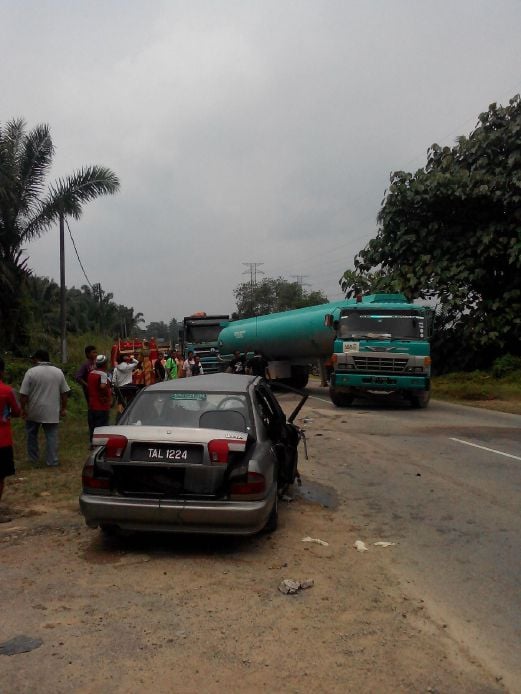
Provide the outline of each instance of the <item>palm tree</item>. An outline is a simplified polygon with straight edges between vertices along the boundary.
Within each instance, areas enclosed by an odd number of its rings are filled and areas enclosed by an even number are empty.
[[[54,149],[48,124],[41,124],[27,132],[24,119],[12,119],[0,128],[0,318],[8,344],[3,345],[12,348],[20,337],[20,326],[21,288],[28,274],[27,259],[24,255],[25,245],[45,232],[60,220],[61,238],[60,248],[63,252],[63,222],[66,216],[80,218],[84,204],[102,195],[115,193],[119,188],[119,179],[110,169],[95,165],[81,168],[70,176],[59,179],[47,188],[45,181],[51,167]],[[62,325],[65,326],[64,303],[65,290],[64,277],[64,264],[61,260]],[[62,333],[62,350],[65,351],[64,335]]]

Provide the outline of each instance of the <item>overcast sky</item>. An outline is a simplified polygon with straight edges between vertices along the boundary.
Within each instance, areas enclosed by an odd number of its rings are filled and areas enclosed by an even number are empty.
[[[92,163],[109,166],[120,176],[121,193],[88,203],[80,221],[69,221],[87,276],[122,303],[144,313],[147,322],[181,317],[198,310],[228,314],[234,309],[233,288],[246,279],[244,262],[258,262],[267,276],[302,276],[310,288],[324,290],[331,300],[342,298],[337,280],[376,231],[376,217],[392,170],[414,170],[425,163],[426,151],[431,143],[452,144],[457,135],[468,133],[491,101],[504,103],[521,89],[521,3],[517,0],[185,0],[119,0],[0,0],[0,122],[22,115],[30,126],[47,121],[57,150],[51,179]],[[27,247],[33,272],[59,280],[57,229]],[[69,240],[67,247],[67,286],[80,286],[86,282]]]

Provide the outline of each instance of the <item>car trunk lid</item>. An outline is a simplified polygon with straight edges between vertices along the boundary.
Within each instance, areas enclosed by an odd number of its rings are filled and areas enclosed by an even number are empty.
[[[248,441],[248,434],[241,432],[225,431],[217,429],[196,429],[165,427],[131,427],[102,427],[95,431],[94,441],[105,446],[105,450],[117,450],[119,457],[107,458],[102,461],[111,468],[112,487],[117,493],[127,496],[136,496],[150,498],[198,498],[203,497],[218,498],[226,493],[228,477],[231,469],[244,459]],[[127,437],[127,446],[110,447],[111,437]]]

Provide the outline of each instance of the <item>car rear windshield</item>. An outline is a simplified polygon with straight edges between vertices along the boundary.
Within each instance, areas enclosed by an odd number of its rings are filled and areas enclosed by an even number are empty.
[[[165,391],[144,391],[133,403],[120,419],[120,424],[128,425],[171,426],[198,428],[206,428],[247,432],[251,432],[251,419],[246,396],[242,394],[207,392]]]

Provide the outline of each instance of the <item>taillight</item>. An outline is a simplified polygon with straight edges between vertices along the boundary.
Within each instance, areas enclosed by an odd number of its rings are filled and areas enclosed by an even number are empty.
[[[218,463],[228,463],[230,452],[235,453],[241,453],[245,451],[246,445],[246,439],[213,439],[208,442],[208,450],[210,461]]]
[[[227,440],[216,439],[209,441],[208,446],[209,457],[211,462],[224,463],[228,463],[228,458],[229,448]]]
[[[254,472],[248,472],[246,481],[233,483],[230,488],[230,495],[240,495],[259,494],[264,492],[266,488],[265,478],[262,474]]]
[[[93,446],[105,446],[105,457],[115,459],[121,458],[127,445],[128,441],[126,437],[122,435],[110,434],[94,434],[92,440]]]
[[[110,480],[107,478],[99,478],[95,476],[94,471],[94,465],[91,463],[85,465],[82,472],[82,485],[84,489],[110,489]]]

